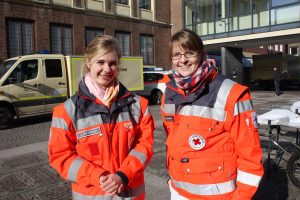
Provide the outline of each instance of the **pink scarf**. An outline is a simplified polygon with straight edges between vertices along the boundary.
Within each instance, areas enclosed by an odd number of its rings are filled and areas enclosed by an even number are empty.
[[[191,90],[198,82],[204,78],[209,70],[213,67],[215,68],[215,64],[216,64],[214,59],[206,59],[200,64],[193,74],[189,77],[183,77],[175,70],[173,70],[173,74],[175,82],[178,88],[185,90]]]
[[[106,89],[106,90],[99,86],[99,85],[96,81],[92,79],[89,73],[88,72],[85,76],[85,84],[86,84],[88,88],[90,93],[94,95],[95,97],[101,101],[108,107],[109,107],[111,103],[115,98],[117,95],[119,91],[119,84],[117,80],[109,86]]]

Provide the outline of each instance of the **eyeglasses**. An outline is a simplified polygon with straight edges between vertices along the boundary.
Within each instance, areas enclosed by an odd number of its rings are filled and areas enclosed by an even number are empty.
[[[173,60],[177,60],[181,59],[181,58],[183,55],[187,58],[192,58],[197,56],[198,54],[198,52],[188,52],[181,54],[183,53],[178,53],[178,52],[174,54],[173,53],[172,58]]]

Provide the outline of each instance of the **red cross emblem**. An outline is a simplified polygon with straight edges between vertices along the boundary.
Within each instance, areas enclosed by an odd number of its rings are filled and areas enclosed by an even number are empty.
[[[194,134],[190,136],[189,139],[189,144],[191,147],[192,148],[196,150],[200,150],[204,148],[205,144],[206,143],[204,138],[200,135],[198,134]]]

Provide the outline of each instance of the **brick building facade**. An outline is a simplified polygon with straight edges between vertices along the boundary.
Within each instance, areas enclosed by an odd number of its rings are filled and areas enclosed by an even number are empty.
[[[58,53],[78,55],[82,55],[89,39],[87,34],[106,34],[114,36],[121,41],[122,49],[127,55],[134,56],[144,56],[144,67],[166,67],[170,65],[168,57],[168,46],[171,34],[170,13],[170,0],[150,0],[146,1],[132,0],[125,1],[107,0],[12,0],[0,0],[0,11],[1,15],[0,20],[0,59],[37,52],[41,50],[47,50],[53,53]]]
[[[184,26],[183,19],[183,13],[184,15],[183,8],[183,1],[171,1],[171,22],[172,26],[171,33],[172,35],[177,32],[183,29],[183,24]]]

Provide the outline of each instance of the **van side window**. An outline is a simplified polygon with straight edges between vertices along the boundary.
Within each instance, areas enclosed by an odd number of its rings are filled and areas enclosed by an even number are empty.
[[[38,73],[38,60],[27,60],[18,64],[18,65],[10,75],[7,80],[6,82],[7,84],[14,83],[19,83],[36,78]]]
[[[27,67],[26,71],[27,75],[27,80],[34,79],[37,77],[38,73],[38,60],[31,60],[33,61],[29,61],[27,64],[26,69]]]
[[[61,60],[59,59],[45,59],[45,63],[46,75],[47,78],[62,77],[62,67]]]

